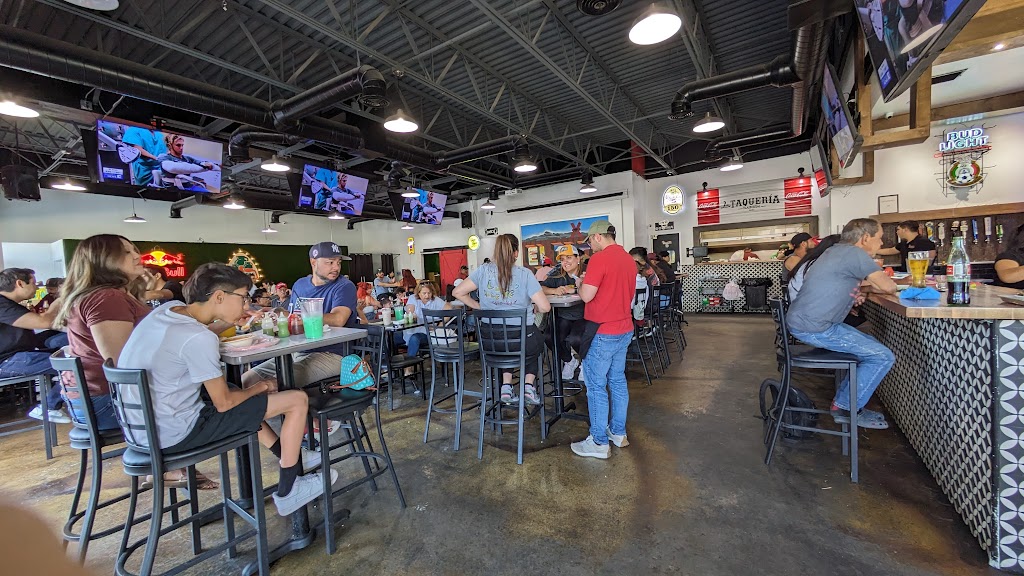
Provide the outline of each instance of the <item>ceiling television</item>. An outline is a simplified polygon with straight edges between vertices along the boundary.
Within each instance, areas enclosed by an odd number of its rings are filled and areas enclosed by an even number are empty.
[[[436,225],[440,225],[442,220],[448,196],[440,193],[411,187],[407,189],[418,193],[417,197],[403,197],[401,193],[391,192],[390,197],[396,218],[400,221]]]
[[[831,64],[826,63],[821,93],[821,105],[828,135],[834,147],[841,166],[845,168],[851,163],[863,143],[863,138],[855,126],[851,115],[846,105],[846,100],[838,89],[839,85],[835,72]]]
[[[351,216],[358,216],[362,214],[369,182],[366,178],[359,177],[310,164],[305,164],[296,190],[295,179],[289,177],[289,182],[293,187],[293,194],[296,198],[297,207],[301,209],[329,212],[336,210],[340,213]]]
[[[152,128],[124,124],[106,120],[97,120],[95,135],[95,146],[86,146],[90,170],[96,182],[162,189],[176,189],[191,193],[216,194],[220,192],[223,156],[223,144]]]
[[[867,43],[874,70],[877,74],[884,100],[888,102],[900,95],[911,86],[949,44],[984,4],[985,0],[853,0]]]

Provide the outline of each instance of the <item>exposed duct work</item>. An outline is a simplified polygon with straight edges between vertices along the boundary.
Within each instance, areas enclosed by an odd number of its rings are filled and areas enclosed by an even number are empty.
[[[236,163],[250,160],[249,148],[251,144],[256,142],[269,143],[277,143],[285,145],[292,145],[302,141],[301,137],[292,135],[249,128],[243,126],[233,132],[228,141],[228,155],[230,160]]]
[[[787,64],[782,62],[783,57],[777,57],[768,65],[751,67],[737,72],[688,84],[680,90],[672,104],[673,118],[677,118],[677,113],[691,114],[690,105],[695,101],[726,95],[763,86],[792,86],[791,118],[789,126],[778,126],[719,137],[709,142],[704,158],[709,162],[719,160],[728,155],[730,150],[800,137],[805,130],[808,115],[807,100],[807,79],[812,77],[822,58],[824,38],[822,23],[814,23],[800,28],[795,35],[793,53]]]
[[[273,107],[260,100],[139,64],[5,25],[0,25],[0,65],[68,82],[80,84],[205,115],[241,123],[245,130],[278,131]],[[462,149],[435,154],[407,144],[384,139],[373,150],[390,158],[430,171],[443,171],[454,163],[474,159],[467,151],[473,150],[476,158],[514,150],[525,143],[524,136],[514,136]],[[357,127],[316,117],[310,117],[281,131],[286,134],[355,150],[369,149],[363,134]],[[496,178],[485,171],[473,171],[472,179],[505,185],[504,178]],[[312,107],[294,102],[294,98],[284,102],[293,102],[287,110],[304,111]],[[369,79],[366,83],[373,85],[372,75],[365,71],[357,77]],[[314,92],[312,100],[322,103],[322,92]],[[461,174],[470,167],[461,167],[450,172]],[[322,85],[306,93],[317,91]]]
[[[375,108],[387,106],[389,102],[386,96],[387,84],[382,74],[372,66],[364,65],[351,70],[321,84],[285,100],[274,102],[271,111],[275,126],[279,129],[287,128],[303,118],[321,111],[356,96],[358,101],[365,106]]]

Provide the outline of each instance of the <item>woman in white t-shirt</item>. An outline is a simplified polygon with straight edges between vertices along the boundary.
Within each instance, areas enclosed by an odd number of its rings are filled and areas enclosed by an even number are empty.
[[[497,237],[493,263],[488,263],[478,268],[453,291],[453,296],[473,310],[527,310],[525,386],[521,392],[530,404],[540,404],[542,399],[533,385],[536,377],[537,360],[544,347],[542,334],[535,324],[534,311],[550,312],[550,304],[534,274],[527,269],[516,264],[519,257],[519,239],[511,234],[504,234]],[[492,329],[482,321],[478,327],[480,338],[490,340],[519,340],[520,330],[504,332],[500,329]],[[500,400],[506,403],[517,402],[513,391],[511,370],[503,370]],[[519,342],[509,342],[508,351],[518,350]],[[470,293],[479,289],[480,301],[474,300]]]
[[[308,409],[308,397],[300,390],[276,392],[276,380],[263,380],[243,390],[228,385],[221,369],[218,337],[207,327],[217,321],[234,324],[247,315],[251,279],[238,269],[219,263],[209,263],[198,267],[183,289],[188,305],[175,300],[162,305],[149,314],[133,331],[117,361],[118,367],[147,370],[158,438],[164,453],[186,452],[244,432],[257,432],[261,443],[279,458],[280,472],[279,487],[273,496],[279,515],[288,515],[321,495],[324,488],[318,474],[302,475],[303,469],[319,465],[320,455],[316,452],[302,453],[301,449]],[[284,416],[280,438],[264,420],[276,416]],[[126,402],[138,402],[133,390],[124,390]],[[141,420],[141,415],[129,411],[128,420]],[[204,388],[211,400],[205,402],[200,394]],[[145,444],[146,438],[135,438],[138,443]],[[332,483],[338,474],[332,470]]]

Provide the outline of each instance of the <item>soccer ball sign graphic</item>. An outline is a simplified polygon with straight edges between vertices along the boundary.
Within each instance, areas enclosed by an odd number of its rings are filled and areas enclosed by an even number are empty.
[[[974,186],[983,180],[984,176],[979,165],[976,161],[965,161],[956,161],[951,165],[947,175],[947,182],[951,187],[958,188],[968,188]]]

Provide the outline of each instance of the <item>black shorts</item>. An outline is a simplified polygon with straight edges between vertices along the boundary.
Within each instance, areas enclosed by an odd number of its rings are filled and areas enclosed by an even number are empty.
[[[199,448],[241,433],[258,431],[266,417],[268,401],[267,395],[259,394],[248,399],[241,404],[225,412],[218,412],[215,406],[210,403],[204,405],[194,426],[187,436],[177,444],[163,450],[164,454],[183,452]]]

